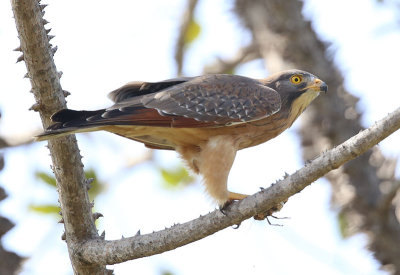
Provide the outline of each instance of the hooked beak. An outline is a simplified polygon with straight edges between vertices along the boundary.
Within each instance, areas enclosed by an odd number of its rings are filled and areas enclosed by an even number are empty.
[[[309,85],[304,89],[306,90],[311,89],[315,91],[322,92],[326,93],[328,89],[328,86],[324,82],[317,78],[315,78],[311,85]]]

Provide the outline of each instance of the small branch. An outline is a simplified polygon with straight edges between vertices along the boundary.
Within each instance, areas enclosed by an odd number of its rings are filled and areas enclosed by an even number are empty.
[[[99,238],[95,227],[85,183],[86,181],[82,163],[75,137],[70,136],[49,141],[48,146],[51,154],[59,195],[59,199],[62,211],[69,254],[75,274],[103,274],[107,271],[104,266],[80,262],[73,253],[73,247],[89,239]],[[50,45],[48,36],[44,26],[48,22],[43,19],[45,5],[41,5],[35,0],[12,0],[12,6],[21,45],[18,49],[23,51],[23,57],[17,60],[25,60],[32,88],[36,101],[35,108],[40,114],[44,128],[50,125],[50,115],[56,111],[67,107],[59,79],[60,74],[57,70],[53,60],[53,56],[57,48]]]
[[[213,64],[205,66],[203,73],[205,74],[209,74],[228,73],[232,71],[240,64],[248,62],[262,57],[259,52],[259,47],[253,43],[249,45],[242,48],[237,52],[235,56],[228,60],[219,59]]]
[[[185,40],[186,35],[191,22],[192,22],[195,8],[198,2],[198,0],[188,0],[188,4],[186,9],[183,15],[181,24],[179,32],[179,36],[177,42],[175,52],[175,59],[177,66],[177,75],[182,75],[183,65],[184,60]]]
[[[336,147],[324,153],[301,169],[270,187],[259,192],[241,201],[234,203],[229,207],[224,215],[218,210],[187,223],[175,225],[170,228],[150,234],[136,236],[113,241],[106,241],[97,239],[86,242],[75,251],[82,261],[105,264],[114,264],[129,260],[153,255],[168,251],[203,238],[227,227],[241,222],[260,213],[264,213],[276,205],[302,190],[307,186],[330,171],[359,156],[400,128],[400,108],[399,108],[371,127],[363,131]]]

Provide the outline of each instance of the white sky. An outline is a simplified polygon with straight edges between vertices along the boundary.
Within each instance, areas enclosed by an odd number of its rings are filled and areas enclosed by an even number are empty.
[[[113,266],[117,274],[159,274],[163,270],[169,270],[176,274],[302,274],[382,274],[369,252],[363,249],[367,241],[361,234],[345,241],[340,238],[335,214],[329,207],[330,187],[324,180],[320,180],[289,200],[279,215],[292,219],[275,221],[285,226],[270,226],[265,222],[247,221],[237,230],[228,228],[205,239],[170,252]],[[184,1],[112,1],[92,1],[55,1],[46,8],[46,17],[55,37],[51,42],[59,47],[55,59],[58,69],[64,72],[62,79],[63,88],[71,92],[67,105],[74,109],[97,109],[111,104],[106,96],[108,92],[131,80],[155,81],[175,76],[173,51]],[[195,218],[214,209],[215,205],[206,197],[200,184],[176,191],[163,190],[159,176],[151,165],[145,164],[129,171],[124,170],[128,161],[142,154],[145,150],[142,145],[104,132],[90,135],[79,135],[78,139],[85,167],[95,167],[102,180],[108,182],[108,188],[95,202],[96,210],[105,215],[100,221],[99,231],[106,230],[106,239],[134,235],[139,228],[143,234]],[[358,108],[366,113],[362,121],[366,127],[399,106],[398,72],[400,40],[400,32],[393,25],[396,19],[391,9],[381,8],[372,1],[327,1],[307,0],[304,13],[313,19],[318,32],[331,42],[336,62],[346,75],[346,87],[361,98]],[[33,179],[35,170],[49,170],[50,159],[44,142],[30,147],[5,151],[6,168],[0,174],[0,183],[9,192],[9,199],[0,203],[0,213],[12,219],[17,225],[3,240],[4,247],[31,258],[24,265],[22,274],[71,274],[65,243],[59,241],[63,228],[51,217],[45,217],[29,212],[27,208],[30,203],[57,203],[57,193]],[[19,54],[11,51],[19,45],[9,1],[0,1],[0,108],[2,115],[0,130],[2,136],[15,137],[41,128],[39,115],[27,110],[33,103],[29,81],[22,78],[26,72],[25,63],[14,64]],[[230,189],[238,192],[253,193],[279,178],[300,168],[302,164],[296,130],[297,124],[278,138],[265,144],[239,152],[229,179]],[[185,70],[186,75],[199,75],[204,66],[218,56],[228,57],[249,40],[249,35],[239,24],[231,12],[231,1],[202,0],[196,15],[203,29],[200,38],[189,50]],[[398,157],[400,153],[399,137],[397,133],[380,144],[387,156]],[[265,73],[261,62],[253,62],[239,69],[238,73],[253,77],[263,77]],[[161,152],[156,155],[158,162],[166,168],[180,163],[174,152]],[[288,160],[276,159],[277,149],[292,157]]]

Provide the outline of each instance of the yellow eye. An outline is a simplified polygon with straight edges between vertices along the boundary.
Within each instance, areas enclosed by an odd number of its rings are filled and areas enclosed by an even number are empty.
[[[301,75],[293,75],[290,79],[291,83],[296,84],[297,84],[301,83],[303,79]]]

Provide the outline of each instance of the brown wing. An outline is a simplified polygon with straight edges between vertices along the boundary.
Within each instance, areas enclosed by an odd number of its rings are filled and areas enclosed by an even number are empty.
[[[164,122],[169,119],[174,122],[167,126],[178,127],[197,127],[215,125],[223,125],[250,121],[260,119],[275,113],[280,110],[281,102],[279,94],[274,90],[264,85],[259,81],[241,76],[227,75],[207,75],[199,77],[192,78],[185,82],[180,83],[154,93],[149,93],[127,97],[121,96],[122,100],[117,101],[115,105],[107,109],[102,115],[103,119],[132,120],[132,124],[136,124],[135,121],[142,125],[144,125],[137,120],[144,119],[145,113],[148,125],[153,125]],[[125,93],[129,93],[129,87],[125,86]],[[141,117],[134,114],[141,110]],[[153,111],[157,109],[157,113]]]
[[[90,128],[97,129],[107,125],[136,125],[166,127],[183,127],[187,128],[200,127],[216,127],[228,125],[234,123],[242,123],[260,119],[276,113],[280,109],[281,103],[280,95],[274,90],[253,79],[240,76],[228,75],[209,75],[200,77],[171,79],[155,83],[138,82],[127,84],[109,95],[116,102],[111,108],[95,111],[76,111],[67,109],[59,111],[52,116],[54,123],[37,139],[45,139],[46,136],[85,131]]]

